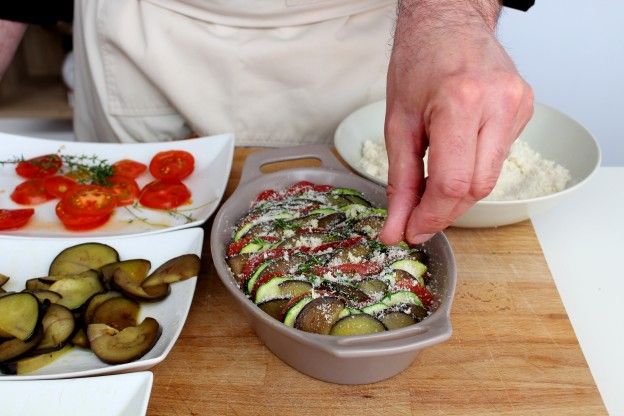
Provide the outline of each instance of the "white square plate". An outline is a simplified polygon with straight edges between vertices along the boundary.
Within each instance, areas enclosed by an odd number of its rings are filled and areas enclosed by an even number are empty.
[[[47,380],[23,382],[1,382],[0,387],[2,391],[2,414],[16,416],[80,415],[99,416],[140,416],[145,415],[152,386],[153,376],[151,372],[137,372],[137,373],[78,379],[60,380]]]
[[[0,272],[11,278],[3,287],[6,291],[19,291],[23,289],[28,278],[48,275],[49,265],[57,254],[67,247],[87,242],[98,242],[110,245],[118,251],[121,260],[140,258],[149,260],[154,269],[173,257],[189,253],[201,256],[204,231],[200,228],[192,228],[167,233],[119,238],[102,237],[73,239],[45,238],[0,238]],[[156,345],[144,356],[138,360],[125,364],[109,365],[99,360],[91,351],[75,348],[52,363],[28,375],[16,376],[0,375],[0,380],[9,380],[48,379],[78,377],[145,370],[164,360],[176,341],[183,327],[191,305],[197,278],[193,278],[172,284],[170,295],[162,301],[151,303],[141,303],[139,322],[145,317],[154,317],[162,327],[162,333]]]
[[[142,207],[118,208],[107,224],[96,229],[83,232],[70,231],[63,227],[54,211],[57,200],[34,206],[35,214],[24,228],[10,231],[0,231],[0,234],[10,236],[41,236],[45,237],[90,236],[115,236],[154,233],[201,225],[210,217],[217,207],[224,193],[231,167],[234,147],[234,137],[230,134],[170,142],[131,144],[121,144],[74,142],[39,139],[0,133],[0,161],[10,160],[22,156],[26,159],[47,154],[60,152],[67,155],[95,155],[112,163],[119,160],[129,158],[148,165],[152,157],[158,152],[166,150],[184,150],[190,152],[195,157],[195,171],[183,181],[192,193],[192,201],[189,207],[185,205],[172,212],[150,209]],[[15,164],[6,164],[0,167],[0,208],[23,208],[28,206],[16,204],[10,199],[10,195],[16,186],[26,179],[15,174]],[[137,178],[137,183],[141,187],[155,179],[147,171]]]

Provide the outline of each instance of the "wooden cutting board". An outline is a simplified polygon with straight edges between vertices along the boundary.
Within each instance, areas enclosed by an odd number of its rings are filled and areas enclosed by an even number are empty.
[[[209,247],[210,223],[206,225],[203,266],[190,314],[180,338],[165,361],[153,368],[154,382],[148,409],[149,415],[384,415],[600,415],[606,412],[557,291],[531,224],[527,221],[516,225],[486,230],[450,229],[446,231],[455,252],[458,266],[458,285],[452,313],[454,332],[450,341],[423,351],[410,368],[395,377],[372,385],[344,386],[325,383],[301,374],[276,358],[256,337],[235,302],[222,285],[212,265]],[[237,149],[226,197],[236,188],[244,158],[255,149]]]

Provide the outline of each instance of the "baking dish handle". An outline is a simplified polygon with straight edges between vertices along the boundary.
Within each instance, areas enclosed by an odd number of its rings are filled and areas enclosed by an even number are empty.
[[[449,316],[443,316],[435,322],[428,323],[413,334],[407,335],[392,331],[384,333],[383,339],[373,339],[369,336],[359,337],[335,337],[331,342],[319,342],[318,346],[331,354],[341,358],[360,358],[384,355],[389,355],[420,350],[442,342],[448,340],[452,333],[452,328]]]
[[[321,167],[336,170],[346,171],[346,169],[332,152],[329,146],[323,145],[303,145],[305,146],[285,147],[272,149],[253,153],[247,157],[243,166],[240,183],[243,184],[262,175],[261,166],[272,163],[298,160],[303,159],[318,159],[321,163]]]

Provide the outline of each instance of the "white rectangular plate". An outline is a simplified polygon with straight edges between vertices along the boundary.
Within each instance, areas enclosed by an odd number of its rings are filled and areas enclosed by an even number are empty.
[[[35,214],[24,228],[10,231],[0,231],[0,234],[8,236],[39,236],[46,237],[81,236],[113,236],[154,233],[196,226],[204,223],[216,209],[224,193],[231,167],[234,147],[234,137],[230,134],[170,142],[130,144],[93,143],[60,141],[32,138],[0,133],[0,161],[10,160],[22,156],[27,159],[46,154],[61,152],[68,155],[95,155],[112,163],[119,160],[129,158],[148,165],[152,157],[158,152],[166,150],[184,150],[190,152],[195,157],[195,171],[183,181],[192,193],[191,205],[185,205],[172,212],[150,209],[141,207],[117,208],[111,220],[103,226],[92,230],[81,232],[70,231],[63,227],[54,211],[57,200],[34,206]],[[13,202],[9,197],[16,186],[24,180],[16,174],[14,164],[6,164],[0,167],[0,208],[23,208],[27,207]],[[137,178],[137,183],[141,187],[155,179],[147,172]]]
[[[149,260],[154,269],[173,257],[189,253],[201,256],[204,231],[200,228],[192,228],[167,233],[119,238],[102,237],[73,239],[45,238],[0,238],[0,273],[10,276],[10,281],[2,287],[8,291],[19,291],[23,289],[28,278],[47,275],[50,264],[57,254],[67,247],[87,242],[98,242],[110,245],[118,251],[121,260],[140,258]],[[0,375],[0,380],[54,379],[87,376],[145,370],[164,360],[176,341],[182,329],[191,305],[197,278],[193,278],[172,284],[170,295],[162,301],[141,304],[139,322],[145,317],[154,317],[162,327],[162,333],[156,345],[144,356],[138,360],[126,364],[108,365],[99,360],[91,351],[75,348],[52,363],[28,375],[18,376]]]
[[[97,416],[140,416],[145,415],[153,382],[153,376],[151,372],[138,372],[138,373],[66,380],[47,380],[23,382],[1,382],[0,387],[2,391],[2,414],[14,416],[82,415]]]

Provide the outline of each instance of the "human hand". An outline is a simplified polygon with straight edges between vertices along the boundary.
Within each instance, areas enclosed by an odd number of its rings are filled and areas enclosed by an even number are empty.
[[[388,73],[385,137],[389,160],[388,195],[388,217],[381,234],[381,241],[392,244],[404,239],[414,244],[426,241],[435,233],[444,229],[476,202],[489,194],[495,185],[510,147],[531,117],[533,110],[533,93],[528,84],[521,78],[511,60],[493,34],[499,6],[496,0],[491,1],[492,8],[484,11],[468,8],[485,5],[486,0],[409,1],[403,0],[401,6]],[[429,146],[428,179],[424,179],[423,156]]]

